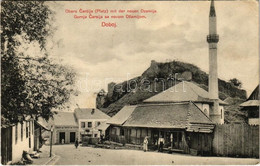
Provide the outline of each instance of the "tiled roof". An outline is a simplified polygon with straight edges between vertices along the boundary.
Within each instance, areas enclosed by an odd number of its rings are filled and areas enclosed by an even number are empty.
[[[74,112],[67,112],[57,111],[57,114],[54,115],[54,119],[53,121],[56,127],[57,126],[78,126],[74,115]]]
[[[212,121],[193,103],[191,102],[188,102],[184,103],[180,103],[150,104],[146,104],[137,106],[130,116],[128,118],[123,125],[123,126],[130,127],[139,127],[160,128],[172,128],[187,129],[190,124],[195,123],[200,124],[203,128],[203,124],[208,125],[213,125]]]
[[[96,129],[99,130],[105,131],[109,126],[110,125],[105,122],[103,122],[98,126],[97,125]]]
[[[189,114],[188,122],[190,123],[194,123],[209,124],[213,124],[213,123],[207,116],[204,112],[200,110],[201,109],[197,107],[196,104],[192,103],[190,103],[189,108],[188,114]]]
[[[249,100],[243,103],[239,105],[241,106],[244,107],[256,106],[260,106],[260,100]]]
[[[136,107],[135,105],[133,106],[127,105],[129,106],[124,106],[119,112],[106,122],[109,124],[112,124],[121,125],[125,122],[132,113]]]
[[[34,122],[46,130],[50,130],[50,127],[48,125],[48,121],[47,123],[45,119],[44,121],[44,119],[40,117],[40,119],[39,117],[37,121]]]
[[[137,107],[129,117],[124,124],[124,126],[143,127],[164,128],[184,128],[186,127],[187,119],[187,111],[184,111],[188,109],[188,105],[180,104],[158,104],[150,105],[146,104],[148,105],[141,105]],[[175,108],[174,110],[172,109]]]
[[[247,101],[241,104],[240,105],[240,106],[245,107],[256,106],[260,106],[260,100],[259,96],[260,98],[259,91],[259,85],[258,85],[251,94],[247,100]]]
[[[82,108],[80,109],[78,108],[74,110],[75,114],[77,119],[109,119],[110,117],[98,109],[90,108]]]
[[[205,90],[199,87],[199,86],[192,82],[183,81],[168,89],[152,97],[145,100],[144,102],[150,102],[148,103],[155,102],[181,102],[185,101],[202,102],[212,102],[214,101],[209,98],[209,93]],[[219,99],[220,104],[226,104],[225,102]]]
[[[249,100],[260,100],[259,89],[259,85],[258,85],[251,94],[248,99]]]

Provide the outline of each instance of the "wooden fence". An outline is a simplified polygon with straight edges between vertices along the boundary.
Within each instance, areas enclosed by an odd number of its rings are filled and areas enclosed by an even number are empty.
[[[259,157],[259,125],[237,124],[224,124],[222,125],[216,125],[214,132],[213,145],[213,154],[220,156],[225,156],[246,157]]]

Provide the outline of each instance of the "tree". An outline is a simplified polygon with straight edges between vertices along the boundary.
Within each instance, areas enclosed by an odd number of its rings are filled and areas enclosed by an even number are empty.
[[[72,93],[76,95],[77,92],[74,87],[75,79],[76,76],[74,71],[54,61],[50,56],[46,47],[47,38],[51,36],[54,28],[51,23],[54,14],[43,1],[3,1],[1,4],[1,83],[1,114],[2,124],[15,123],[23,119],[28,115],[36,117],[42,117],[47,120],[53,116],[52,108],[61,108],[68,101]]]
[[[242,87],[242,82],[237,79],[238,78],[232,78],[234,79],[230,79],[229,82],[234,86],[240,88]]]

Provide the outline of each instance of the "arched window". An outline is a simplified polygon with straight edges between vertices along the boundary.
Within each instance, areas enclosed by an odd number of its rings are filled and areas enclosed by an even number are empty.
[[[223,119],[223,109],[221,109],[221,119]]]
[[[205,107],[204,112],[207,116],[208,115],[207,110]]]

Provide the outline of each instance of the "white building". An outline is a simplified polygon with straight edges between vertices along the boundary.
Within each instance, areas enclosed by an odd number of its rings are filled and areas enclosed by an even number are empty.
[[[100,132],[99,132],[97,127],[102,123],[108,120],[110,117],[101,111],[97,109],[91,108],[85,108],[79,109],[79,108],[74,111],[77,120],[78,126],[78,137],[80,142],[82,140],[82,136],[84,135],[95,138],[96,137],[100,137]]]
[[[34,145],[34,121],[33,119],[28,117],[26,120],[21,123],[18,123],[15,125],[10,126],[1,128],[1,159],[2,164],[15,163],[21,160],[22,158],[23,151],[27,151],[28,152],[33,151]]]
[[[75,117],[74,112],[62,111],[57,111],[57,114],[54,115],[54,120],[49,124],[53,126],[53,144],[64,144],[75,143],[78,133],[78,125]]]

